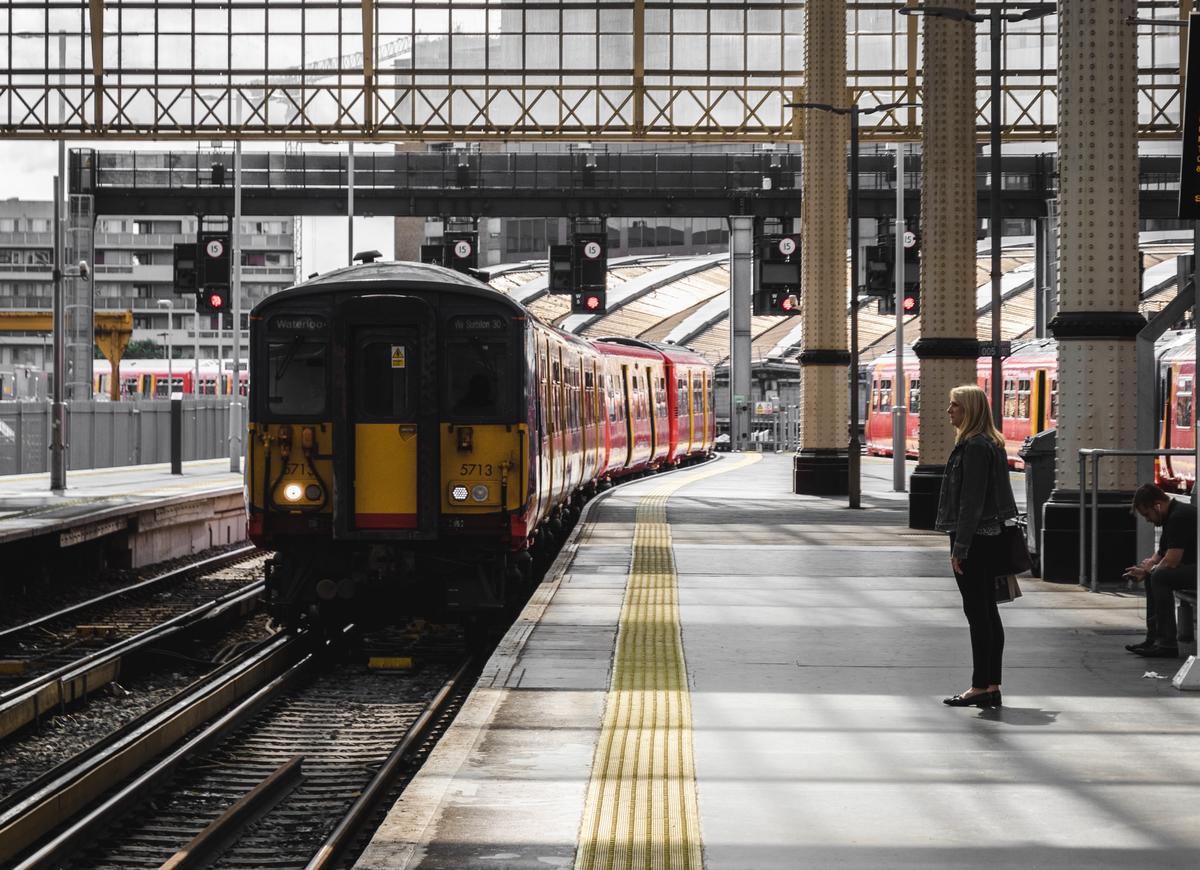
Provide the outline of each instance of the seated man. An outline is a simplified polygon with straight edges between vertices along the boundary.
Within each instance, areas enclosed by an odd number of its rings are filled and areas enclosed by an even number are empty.
[[[1174,590],[1188,589],[1195,591],[1197,587],[1196,555],[1197,531],[1197,514],[1193,507],[1170,497],[1154,484],[1144,484],[1135,492],[1132,509],[1144,519],[1163,529],[1156,553],[1126,570],[1126,574],[1139,582],[1146,579],[1147,637],[1143,643],[1126,646],[1128,650],[1144,657],[1178,657]]]

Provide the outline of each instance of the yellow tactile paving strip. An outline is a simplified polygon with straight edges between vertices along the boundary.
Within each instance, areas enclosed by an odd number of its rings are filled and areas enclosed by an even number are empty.
[[[700,870],[703,866],[693,755],[691,709],[679,620],[677,581],[666,509],[668,499],[677,489],[703,478],[739,469],[760,460],[760,455],[752,454],[722,461],[714,467],[669,480],[645,496],[636,508],[632,562],[620,617],[615,657],[603,724],[594,759],[574,867],[581,870]]]

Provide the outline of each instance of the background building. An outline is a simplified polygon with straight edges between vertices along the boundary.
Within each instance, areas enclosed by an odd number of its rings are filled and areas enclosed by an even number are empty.
[[[173,244],[196,240],[197,220],[196,216],[103,216],[96,219],[91,290],[96,311],[133,311],[134,319],[133,341],[151,341],[165,347],[169,340],[175,358],[191,358],[198,346],[200,358],[216,358],[230,346],[228,317],[220,330],[215,315],[202,315],[196,333],[194,295],[177,295],[173,288]],[[52,310],[53,204],[48,201],[0,200],[0,310]],[[295,220],[291,217],[244,217],[241,228],[243,329],[251,307],[264,297],[295,283]],[[50,368],[52,351],[49,335],[0,332],[0,369],[9,371],[18,366]],[[169,299],[171,307],[158,303]]]

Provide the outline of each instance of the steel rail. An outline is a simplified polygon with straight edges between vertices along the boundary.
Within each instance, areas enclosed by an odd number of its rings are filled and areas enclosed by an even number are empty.
[[[291,792],[301,782],[303,756],[294,756],[234,803],[161,866],[158,870],[188,870],[210,866],[231,842],[235,841],[239,833],[268,811]]]
[[[23,684],[0,694],[0,740],[38,719],[46,711],[80,700],[96,689],[107,685],[119,676],[122,664],[128,657],[141,653],[169,638],[179,637],[207,621],[218,618],[234,609],[246,607],[265,594],[265,581],[256,581],[176,616],[152,628],[47,673],[37,676]]]
[[[236,560],[258,550],[256,546],[250,545],[178,568],[126,587],[106,593],[21,624],[0,630],[0,642],[4,642],[11,637],[53,621],[71,616],[86,609],[124,596],[143,592],[193,571],[209,568],[222,562]]]
[[[306,870],[325,870],[339,859],[355,834],[360,830],[365,819],[375,808],[393,782],[399,768],[423,741],[432,727],[443,714],[467,675],[473,673],[475,659],[471,658],[464,663],[431,700],[378,770],[373,778],[306,866]]]
[[[124,737],[97,753],[85,752],[77,763],[73,760],[38,783],[51,778],[0,818],[0,863],[23,854],[68,817],[74,820],[12,866],[22,868],[58,867],[80,848],[98,838],[103,827],[145,799],[148,792],[161,786],[188,757],[210,750],[264,706],[306,676],[317,657],[311,633],[279,635],[228,668],[223,668],[216,679],[204,680],[125,730]]]

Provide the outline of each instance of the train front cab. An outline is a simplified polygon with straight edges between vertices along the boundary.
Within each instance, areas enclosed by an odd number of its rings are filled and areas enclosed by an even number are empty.
[[[277,553],[269,572],[272,611],[290,623],[310,614],[373,613],[391,622],[406,612],[480,611],[504,607],[513,565],[513,533],[528,517],[528,408],[521,360],[523,317],[473,294],[436,306],[419,295],[344,293],[332,308],[328,296],[305,296],[288,305],[269,305],[256,314],[251,432],[247,479],[252,539]]]

